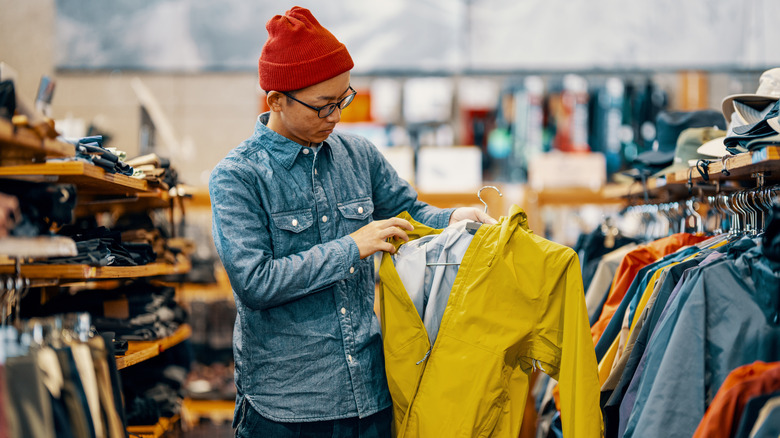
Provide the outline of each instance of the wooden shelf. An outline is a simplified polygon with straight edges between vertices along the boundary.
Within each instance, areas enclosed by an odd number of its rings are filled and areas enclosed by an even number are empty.
[[[163,263],[159,262],[138,266],[114,266],[98,267],[82,264],[21,264],[21,276],[31,279],[87,280],[115,279],[172,275],[187,273],[191,268],[191,262],[185,257],[180,257],[176,264]],[[14,265],[0,265],[0,274],[14,274]]]
[[[698,170],[694,167],[667,174],[660,178],[651,178],[647,180],[647,193],[650,200],[657,202],[665,202],[682,199],[689,196],[688,180],[694,184],[693,189],[697,192],[714,193],[717,189],[714,183],[727,183],[743,181],[752,177],[758,173],[764,173],[766,183],[780,181],[780,146],[769,146],[762,149],[731,156],[712,162],[708,165],[709,184],[705,183]],[[608,189],[606,195],[613,198],[635,199],[643,202],[644,192],[641,182],[631,184],[617,185]],[[727,173],[722,172],[725,168]]]
[[[720,160],[710,163],[708,167],[708,174],[711,180],[738,179],[743,179],[759,172],[776,172],[775,178],[780,177],[780,146],[769,146],[762,149],[731,156],[727,156]],[[696,168],[679,171],[665,175],[667,184],[686,184],[690,175],[692,182],[699,182],[703,180]],[[722,173],[725,168],[728,174]]]
[[[152,425],[128,426],[127,431],[130,434],[144,438],[157,438],[163,436],[174,428],[180,422],[180,416],[177,415],[169,418],[165,417],[160,418],[156,424]]]
[[[77,248],[75,242],[71,238],[63,236],[41,236],[37,237],[7,237],[0,239],[0,256],[25,258],[44,257],[75,256],[77,253]]]
[[[609,185],[597,190],[593,190],[588,188],[550,188],[539,191],[537,190],[529,189],[526,196],[535,197],[535,202],[541,205],[573,205],[596,204],[614,204],[622,201],[610,196],[614,189],[613,185]]]
[[[223,424],[232,422],[235,408],[235,400],[200,400],[185,398],[182,404],[182,413],[181,415],[183,423],[189,428],[197,426],[203,418],[214,424]]]
[[[170,208],[172,198],[167,191],[160,188],[153,188],[146,192],[140,192],[123,196],[115,196],[95,195],[88,194],[79,196],[75,214],[79,217],[86,215],[118,210],[122,212],[133,211],[144,211],[154,209],[161,209]]]
[[[10,121],[0,118],[0,163],[4,164],[14,164],[38,162],[44,162],[47,157],[53,158],[70,157],[75,156],[75,147],[71,144],[49,139],[41,139],[31,128],[18,127],[14,127]]]
[[[190,338],[192,332],[191,327],[187,324],[183,324],[170,336],[159,340],[151,341],[129,341],[127,353],[121,356],[116,356],[117,369],[122,369],[145,361],[157,356],[172,347]]]
[[[0,167],[0,177],[13,178],[43,182],[76,184],[79,194],[124,195],[124,196],[137,195],[146,192],[157,196],[158,192],[149,190],[147,182],[141,179],[133,178],[125,175],[108,173],[103,169],[95,165],[79,161],[70,161],[68,162],[52,162],[40,164],[35,164]]]

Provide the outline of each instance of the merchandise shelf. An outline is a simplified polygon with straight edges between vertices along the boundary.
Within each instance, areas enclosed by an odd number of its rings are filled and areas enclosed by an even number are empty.
[[[191,268],[191,262],[185,257],[179,257],[175,264],[157,262],[139,266],[112,266],[98,267],[82,264],[21,264],[21,275],[26,278],[33,279],[86,280],[116,279],[127,278],[147,277],[182,274],[187,273]],[[14,274],[15,266],[11,264],[0,265],[0,274]]]
[[[780,172],[780,146],[770,146],[762,149],[731,156],[727,156],[722,159],[712,162],[708,166],[708,175],[711,180],[734,179],[742,179],[760,172]],[[693,167],[686,170],[682,170],[665,175],[667,183],[686,184],[690,176],[692,182],[701,182],[702,178],[696,168]]]
[[[56,158],[75,156],[75,147],[71,144],[49,139],[43,139],[35,133],[32,129],[23,127],[14,127],[10,121],[0,118],[0,163],[5,164],[16,164],[24,162],[43,162],[48,157]]]
[[[235,400],[205,400],[185,398],[182,404],[182,421],[189,429],[199,424],[201,420],[207,420],[214,424],[220,424],[229,423],[233,420],[235,405]]]
[[[120,174],[108,173],[103,169],[95,165],[79,161],[69,161],[67,162],[50,162],[46,163],[0,167],[0,177],[15,178],[33,181],[55,183],[67,183],[76,185],[79,193],[93,193],[119,195],[132,195],[149,191],[147,181]]]
[[[152,425],[128,426],[127,431],[130,435],[145,438],[155,438],[162,437],[170,431],[180,422],[180,415],[176,415],[173,417],[161,417],[157,423]]]
[[[151,341],[129,341],[127,353],[121,356],[116,356],[117,369],[123,369],[142,362],[157,356],[168,349],[190,338],[192,332],[191,327],[187,324],[183,324],[170,336],[159,340]]]
[[[718,160],[710,160],[707,171],[710,180],[706,183],[695,166],[667,174],[658,178],[649,178],[646,183],[647,194],[649,199],[656,202],[666,202],[681,199],[689,195],[691,191],[708,194],[715,192],[720,188],[714,184],[731,184],[730,189],[739,188],[735,183],[743,182],[751,178],[757,178],[759,174],[763,174],[766,184],[780,181],[780,146],[771,146],[758,150],[735,155],[730,155]],[[642,201],[644,196],[644,189],[641,183],[637,183],[613,186],[607,190],[606,197],[636,199]]]

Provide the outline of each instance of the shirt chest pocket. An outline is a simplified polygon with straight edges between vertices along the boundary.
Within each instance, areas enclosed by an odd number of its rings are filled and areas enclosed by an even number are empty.
[[[312,225],[313,223],[313,215],[311,209],[301,209],[292,211],[275,213],[271,215],[272,223],[273,252],[275,258],[283,257],[303,251],[310,248],[317,243],[313,233]]]
[[[337,205],[340,214],[342,218],[342,234],[349,234],[357,230],[371,221],[371,216],[374,210],[374,206],[370,197],[365,197],[341,203]]]

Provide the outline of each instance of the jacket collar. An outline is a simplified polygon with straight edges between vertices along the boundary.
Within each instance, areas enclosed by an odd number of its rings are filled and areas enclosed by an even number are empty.
[[[298,155],[302,152],[303,146],[281,135],[266,126],[269,120],[270,112],[266,112],[258,116],[255,127],[255,130],[252,139],[263,148],[267,150],[270,155],[286,169],[290,169]],[[322,142],[323,147],[328,143]]]

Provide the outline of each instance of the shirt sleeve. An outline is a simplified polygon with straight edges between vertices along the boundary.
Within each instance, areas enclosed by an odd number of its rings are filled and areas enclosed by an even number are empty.
[[[348,236],[314,246],[307,250],[274,260],[273,255],[268,217],[262,207],[260,198],[246,171],[241,168],[240,163],[222,162],[212,173],[209,184],[212,209],[212,231],[216,248],[230,280],[233,290],[245,305],[254,310],[260,310],[280,305],[309,294],[352,275],[360,259],[359,250],[353,239]]]
[[[399,177],[395,170],[373,144],[366,142],[370,150],[369,157],[371,168],[371,172],[373,199],[375,206],[374,219],[385,219],[396,216],[403,211],[408,211],[415,220],[430,227],[439,229],[447,227],[454,208],[442,209],[417,200],[418,194],[408,182]]]

